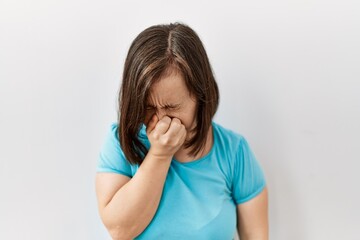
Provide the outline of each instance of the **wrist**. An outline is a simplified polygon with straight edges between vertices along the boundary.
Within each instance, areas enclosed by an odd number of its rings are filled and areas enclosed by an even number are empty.
[[[173,155],[172,157],[172,155],[160,154],[156,152],[150,147],[149,152],[148,150],[148,154],[154,161],[165,162],[171,162],[172,160]]]

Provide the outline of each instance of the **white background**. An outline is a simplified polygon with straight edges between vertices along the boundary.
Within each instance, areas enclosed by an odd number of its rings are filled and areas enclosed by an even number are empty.
[[[202,39],[209,56],[221,93],[221,100],[215,121],[244,135],[265,171],[269,190],[270,237],[274,240],[359,240],[360,212],[359,206],[360,198],[360,147],[360,5],[358,1],[309,0],[239,1],[109,1],[80,1],[0,0],[0,234],[0,239],[9,240],[17,239],[46,240],[82,239],[87,240],[110,239],[98,215],[94,184],[96,163],[99,150],[111,122],[116,121],[117,94],[126,53],[135,36],[150,25],[180,21],[192,27]]]

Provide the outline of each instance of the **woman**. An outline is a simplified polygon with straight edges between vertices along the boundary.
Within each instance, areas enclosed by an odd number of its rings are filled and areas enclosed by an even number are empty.
[[[268,239],[268,210],[267,189],[264,174],[247,141],[243,136],[216,123],[212,119],[216,112],[219,100],[219,93],[206,52],[199,37],[189,26],[179,23],[173,24],[151,26],[140,33],[131,44],[125,63],[119,98],[119,117],[117,123],[112,123],[106,139],[100,152],[96,178],[96,189],[99,212],[103,222],[113,239],[151,239],[220,240],[233,239],[237,228],[241,240]]]

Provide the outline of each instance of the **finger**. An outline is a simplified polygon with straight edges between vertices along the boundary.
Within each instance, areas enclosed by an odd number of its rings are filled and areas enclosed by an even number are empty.
[[[181,131],[180,131],[182,135],[181,139],[182,145],[184,144],[187,136],[187,132],[185,127],[185,125]]]
[[[156,131],[160,134],[164,134],[168,131],[171,121],[170,117],[166,116],[163,117],[163,118],[159,120],[160,121],[156,124],[155,128],[155,132]]]
[[[181,121],[177,118],[172,118],[169,129],[168,130],[165,135],[167,135],[174,136],[178,134],[182,127],[182,125]]]
[[[152,132],[156,125],[159,120],[156,114],[153,114],[153,115],[149,121],[147,125],[146,131],[148,135],[151,131]]]

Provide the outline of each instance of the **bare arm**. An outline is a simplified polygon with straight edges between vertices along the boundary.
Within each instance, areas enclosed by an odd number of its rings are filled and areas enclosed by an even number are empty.
[[[259,195],[247,202],[237,205],[237,227],[240,240],[269,240],[268,231],[268,194],[266,186]]]
[[[99,201],[100,214],[103,221],[113,239],[133,239],[145,229],[151,221],[156,212],[162,193],[164,184],[171,161],[171,159],[157,159],[148,154],[139,168],[136,174],[124,185],[116,192],[107,204],[105,198],[103,201]],[[114,177],[109,177],[107,173],[97,173],[96,186],[99,197],[103,195],[102,191],[111,178],[114,179]]]
[[[174,118],[172,121],[169,117],[165,117],[159,121],[154,115],[147,128],[147,134],[152,146],[136,173],[131,179],[124,175],[108,173],[98,173],[96,177],[96,189],[100,215],[103,222],[113,239],[120,240],[125,240],[132,239],[139,235],[149,225],[157,210],[161,197],[167,174],[174,154],[180,147],[183,143],[186,137],[186,133],[185,126],[181,124],[180,120]]]

